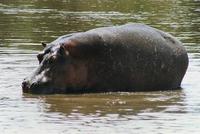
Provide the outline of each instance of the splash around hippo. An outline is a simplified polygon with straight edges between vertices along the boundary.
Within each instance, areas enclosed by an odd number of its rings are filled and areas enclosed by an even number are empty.
[[[181,42],[176,39],[171,35],[159,30],[143,24],[134,24],[130,23],[125,25],[93,29],[85,32],[75,33],[68,35],[62,36],[46,46],[42,52],[38,54],[39,65],[32,75],[24,80],[22,84],[23,93],[43,94],[62,93],[77,93],[100,92],[129,91],[141,91],[164,90],[171,90],[179,88],[188,66],[188,56],[186,51]]]

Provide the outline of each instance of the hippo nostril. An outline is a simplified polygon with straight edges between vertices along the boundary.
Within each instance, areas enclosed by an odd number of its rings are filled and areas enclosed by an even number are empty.
[[[25,81],[22,82],[22,88],[24,88],[22,89],[27,88],[28,83]]]
[[[24,93],[28,92],[29,88],[29,83],[27,81],[23,81],[21,86],[22,86],[23,91]]]

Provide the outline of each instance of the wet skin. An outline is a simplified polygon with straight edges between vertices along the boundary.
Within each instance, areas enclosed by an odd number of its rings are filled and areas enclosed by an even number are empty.
[[[28,93],[42,94],[59,93],[75,93],[98,92],[130,91],[141,91],[164,90],[168,90],[180,88],[181,83],[188,66],[188,56],[186,51],[181,42],[176,39],[172,36],[160,30],[141,24],[127,24],[120,26],[99,28],[90,30],[89,31],[62,36],[45,47],[42,53],[38,54],[39,67],[36,70],[30,77],[26,78],[22,84],[23,92]]]

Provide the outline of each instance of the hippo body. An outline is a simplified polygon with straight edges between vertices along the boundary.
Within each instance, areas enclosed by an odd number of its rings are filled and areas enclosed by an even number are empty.
[[[76,93],[99,92],[130,91],[141,91],[164,90],[168,90],[180,88],[181,82],[184,76],[188,66],[188,56],[186,51],[181,42],[176,39],[171,35],[159,30],[143,24],[131,24],[93,29],[85,32],[76,33],[64,36],[62,36],[48,45],[43,52],[38,55],[38,58],[40,62],[39,66],[33,74],[23,82],[22,87],[24,92],[35,93]]]

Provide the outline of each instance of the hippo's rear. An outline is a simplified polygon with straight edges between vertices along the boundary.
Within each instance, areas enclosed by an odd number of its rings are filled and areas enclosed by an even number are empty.
[[[47,46],[42,53],[38,54],[39,66],[33,74],[22,83],[23,92],[36,93],[75,93],[98,92],[129,91],[141,91],[164,90],[176,89],[180,87],[183,78],[188,66],[188,58],[187,53],[181,42],[170,35],[159,30],[142,24],[128,24],[120,26],[108,27],[99,28],[80,33],[76,33],[58,38],[58,39]]]

